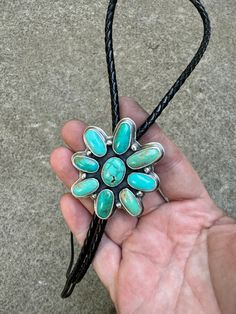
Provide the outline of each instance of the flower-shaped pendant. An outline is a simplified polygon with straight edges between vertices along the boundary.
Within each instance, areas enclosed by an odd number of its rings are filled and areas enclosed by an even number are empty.
[[[142,198],[144,193],[153,191],[158,189],[160,182],[159,178],[154,172],[154,164],[162,158],[164,154],[164,149],[160,143],[149,143],[141,146],[136,139],[136,126],[133,120],[129,118],[124,118],[118,123],[113,136],[107,136],[105,132],[97,127],[88,127],[85,131],[83,136],[86,147],[85,151],[75,153],[72,157],[72,162],[75,168],[80,172],[79,179],[72,185],[71,192],[75,198],[91,197],[95,202],[94,208],[97,216],[101,219],[107,219],[112,215],[116,208],[124,208],[131,216],[141,216],[143,209]]]

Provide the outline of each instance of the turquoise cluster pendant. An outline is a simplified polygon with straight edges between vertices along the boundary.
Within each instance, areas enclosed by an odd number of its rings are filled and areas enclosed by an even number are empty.
[[[91,197],[95,202],[94,208],[97,216],[101,219],[108,219],[114,212],[116,208],[122,208],[127,211],[130,215],[137,217],[141,215],[143,210],[142,198],[145,193],[154,191],[158,189],[160,182],[159,178],[154,171],[154,164],[160,160],[164,155],[164,149],[160,143],[149,143],[142,146],[136,139],[136,126],[133,120],[129,118],[125,118],[118,123],[113,136],[107,136],[103,130],[97,127],[89,127],[85,130],[83,138],[86,146],[87,147],[85,151],[75,153],[72,157],[72,164],[79,172],[79,179],[72,185],[71,192],[75,198]]]

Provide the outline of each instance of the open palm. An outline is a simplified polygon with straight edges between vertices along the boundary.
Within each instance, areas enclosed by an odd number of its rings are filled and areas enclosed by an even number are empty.
[[[213,202],[208,195],[198,176],[182,153],[178,149],[164,134],[156,124],[142,138],[141,143],[158,141],[164,146],[166,154],[158,165],[157,172],[161,180],[161,188],[164,195],[168,198],[169,202],[166,202],[159,192],[147,193],[144,198],[144,213],[139,219],[130,216],[120,209],[110,218],[106,228],[106,232],[102,240],[93,263],[95,269],[100,279],[109,291],[118,312],[123,314],[140,313],[198,313],[221,314],[216,298],[212,282],[208,259],[208,244],[211,234],[217,234],[219,228],[223,227],[224,214]],[[51,165],[58,176],[69,188],[78,178],[78,174],[70,162],[73,152],[82,150],[84,146],[82,135],[86,126],[83,122],[74,120],[66,123],[62,130],[63,139],[70,149],[61,147],[55,150],[51,156]],[[61,206],[64,217],[68,225],[81,244],[83,243],[93,211],[92,201],[88,199],[77,200],[70,194],[65,194],[61,200]],[[144,121],[146,114],[131,98],[120,98],[122,117],[131,117],[138,126]]]

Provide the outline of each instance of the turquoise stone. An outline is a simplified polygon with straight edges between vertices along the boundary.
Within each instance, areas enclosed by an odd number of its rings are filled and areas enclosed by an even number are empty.
[[[131,124],[125,121],[120,123],[115,133],[113,140],[113,149],[115,153],[119,155],[123,154],[129,149],[131,141],[132,133],[132,128]]]
[[[76,183],[72,186],[71,190],[73,195],[78,198],[82,197],[86,197],[91,195],[91,194],[95,193],[99,186],[99,183],[97,179],[91,178]]]
[[[148,166],[154,163],[160,159],[163,155],[163,153],[161,149],[157,147],[147,147],[149,148],[145,148],[137,152],[130,156],[127,160],[127,165],[132,169],[140,169]]]
[[[112,212],[114,204],[114,196],[113,192],[107,189],[101,191],[98,196],[96,201],[95,208],[96,213],[99,218],[104,219],[108,219]]]
[[[128,183],[132,188],[145,192],[150,192],[154,191],[157,187],[157,180],[155,180],[155,178],[149,175],[142,173],[133,173],[128,176]]]
[[[96,129],[90,128],[91,129],[87,129],[84,135],[84,138],[86,143],[88,147],[95,156],[100,157],[104,156],[107,153],[107,149],[105,139],[103,135],[97,130]]]
[[[116,157],[111,157],[113,158],[108,159],[104,165],[102,169],[101,176],[103,181],[107,186],[114,187],[119,185],[123,180],[126,172],[126,168],[124,162],[120,159]]]
[[[125,189],[124,189],[120,192],[119,197],[121,203],[126,210],[133,216],[139,216],[142,212],[142,206],[138,198],[127,188]]]
[[[97,161],[89,157],[83,155],[75,154],[73,157],[73,163],[77,169],[88,173],[94,173],[98,171],[99,167],[99,165]]]

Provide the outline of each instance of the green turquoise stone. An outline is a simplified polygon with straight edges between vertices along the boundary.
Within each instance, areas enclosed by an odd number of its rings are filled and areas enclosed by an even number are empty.
[[[77,169],[88,173],[94,173],[98,171],[99,167],[99,165],[97,161],[89,157],[81,155],[74,155],[73,158],[73,163]]]
[[[96,201],[95,208],[96,213],[99,218],[104,219],[108,219],[112,212],[114,204],[114,196],[113,192],[107,189],[101,191],[98,196]]]
[[[132,129],[131,124],[124,121],[125,122],[121,122],[116,131],[113,140],[113,148],[114,152],[120,155],[123,154],[129,149],[131,141],[132,133]]]
[[[92,128],[85,131],[84,138],[86,143],[88,147],[95,156],[100,157],[104,156],[107,152],[107,148],[105,140],[103,136],[98,130]]]
[[[142,173],[133,173],[128,176],[128,183],[132,188],[145,192],[150,192],[154,191],[157,187],[157,180],[155,180],[155,178],[149,175]]]
[[[108,159],[104,165],[102,169],[101,176],[103,181],[107,186],[114,187],[119,185],[123,180],[125,176],[126,172],[126,167],[123,161],[120,159],[116,157],[111,157],[113,158]]]
[[[124,189],[120,192],[119,197],[120,201],[124,208],[128,211],[130,215],[135,216],[139,216],[142,212],[142,206],[138,198],[127,188],[125,189]]]
[[[160,159],[163,155],[163,153],[161,149],[157,147],[148,147],[150,148],[145,148],[137,152],[130,156],[127,160],[127,165],[132,169],[140,169],[148,166],[154,163]]]
[[[90,196],[91,194],[95,193],[99,186],[99,183],[97,179],[91,178],[90,179],[86,179],[77,183],[76,183],[73,185],[71,190],[73,195],[78,198]]]

